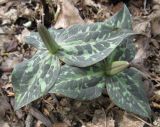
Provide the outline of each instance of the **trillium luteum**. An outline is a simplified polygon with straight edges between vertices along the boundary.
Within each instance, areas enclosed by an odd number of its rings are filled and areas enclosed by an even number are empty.
[[[38,50],[34,56],[29,60],[24,61],[16,66],[13,72],[12,76],[12,80],[13,86],[15,93],[15,109],[21,108],[22,106],[26,105],[31,102],[48,93],[49,90],[54,87],[54,85],[57,79],[61,69],[61,65],[60,60],[69,65],[80,67],[86,67],[94,64],[104,59],[112,53],[118,45],[122,43],[127,37],[134,34],[131,28],[131,24],[130,13],[125,5],[124,8],[110,19],[104,22],[95,23],[91,24],[77,25],[72,26],[69,28],[60,30],[50,29],[49,32],[42,26],[39,27],[39,33],[33,32],[28,36],[26,38],[26,43],[33,45]]]

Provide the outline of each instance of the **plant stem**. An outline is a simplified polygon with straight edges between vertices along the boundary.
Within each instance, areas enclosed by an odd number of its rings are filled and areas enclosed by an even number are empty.
[[[49,51],[51,54],[55,54],[59,49],[60,48],[56,42],[52,37],[51,35],[45,26],[41,24],[39,24],[37,28],[40,36],[46,47]]]

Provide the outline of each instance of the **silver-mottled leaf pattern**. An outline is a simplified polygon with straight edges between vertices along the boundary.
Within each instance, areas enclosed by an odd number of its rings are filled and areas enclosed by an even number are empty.
[[[42,40],[38,32],[31,32],[30,34],[25,36],[24,39],[25,43],[30,44],[31,45],[37,49],[47,49],[42,41]],[[57,30],[53,28],[52,28],[48,29],[48,30],[54,39],[58,39],[57,38],[57,36],[59,36],[64,30],[65,29],[61,29]],[[54,41],[58,42],[56,40]]]
[[[40,50],[32,57],[32,59],[24,61],[16,66],[12,74],[12,78],[13,88],[15,92],[15,109],[18,109],[39,98],[48,93],[49,89],[53,86],[59,74],[60,68],[60,64],[59,59],[55,56],[51,55],[48,51],[44,51]]]
[[[108,63],[108,64],[113,62],[114,61],[122,61],[120,60],[125,61],[123,60],[130,62],[134,59],[136,51],[136,49],[133,43],[133,40],[130,38],[128,38],[124,40],[111,54],[105,59],[106,63]]]
[[[125,5],[124,8],[118,13],[108,20],[104,22],[94,23],[93,24],[75,25],[69,28],[60,30],[50,29],[49,30],[51,34],[57,43],[61,48],[54,56],[49,54],[40,37],[36,32],[31,33],[31,35],[26,37],[26,42],[32,45],[36,48],[39,49],[32,59],[25,61],[20,64],[14,69],[12,77],[13,87],[16,94],[16,103],[15,108],[17,109],[35,100],[44,95],[49,91],[51,93],[59,93],[72,98],[77,99],[84,100],[88,100],[96,98],[100,96],[105,85],[112,100],[119,106],[129,111],[146,117],[150,117],[150,109],[146,97],[142,88],[141,84],[141,80],[137,77],[136,72],[131,69],[127,70],[112,77],[106,78],[105,71],[103,64],[99,64],[93,65],[109,56],[107,60],[112,62],[116,60],[125,60],[130,61],[134,57],[135,51],[132,44],[128,39],[129,35],[134,35],[131,25],[131,19],[129,11]],[[59,59],[68,64],[63,66],[60,70],[60,64]],[[85,67],[86,68],[79,68],[73,66]],[[136,99],[138,99],[138,103],[135,103]],[[68,65],[74,65],[69,67]]]
[[[81,67],[84,67],[92,65],[104,59],[120,44],[123,40],[131,35],[134,35],[133,31],[124,29],[119,29],[107,28],[104,23],[104,25],[100,25],[98,30],[94,29],[94,31],[89,30],[88,32],[80,32],[72,36],[70,36],[65,40],[63,40],[63,42],[61,44],[62,49],[61,50],[57,52],[57,56],[63,61],[69,65]],[[87,31],[87,26],[86,29]]]
[[[29,44],[38,49],[46,49],[46,48],[39,35],[39,33],[35,32],[31,32],[30,34],[24,37],[24,41],[28,44]]]
[[[130,68],[112,77],[108,77],[106,81],[106,87],[109,95],[112,101],[117,105],[123,109],[127,111],[132,112],[141,116],[150,118],[151,114],[151,109],[150,109],[148,100],[144,90],[142,79],[142,77],[138,72],[138,70],[131,68]]]
[[[79,25],[81,24],[71,26],[70,28],[58,30],[53,29],[49,29],[50,32],[53,37],[57,43],[61,48],[62,49],[56,53],[58,54],[56,54],[63,62],[68,64],[69,65],[81,67],[86,67],[94,64],[102,60],[112,53],[111,52],[124,40],[124,39],[129,37],[130,35],[134,35],[133,31],[131,29],[131,19],[130,14],[128,9],[125,5],[124,8],[110,19],[104,22],[99,22],[91,24],[87,24]],[[33,35],[31,33],[31,38],[26,38],[27,42],[32,43],[32,45],[38,45],[37,48],[39,48],[42,43],[39,37],[34,36],[35,34],[34,32]]]
[[[126,5],[125,4],[122,10],[121,10],[110,18],[110,19],[105,21],[109,26],[117,28],[130,29],[132,29],[132,24],[131,15]]]
[[[58,93],[66,96],[71,98],[83,100],[90,100],[98,97],[101,95],[102,91],[105,86],[105,78],[104,73],[100,66],[94,66],[86,68],[81,68],[73,67],[66,65],[64,65],[61,70],[61,72],[54,87],[50,90],[50,93]]]
[[[61,42],[62,50],[57,53],[59,54],[57,54],[61,60],[70,65],[82,67],[85,67],[96,63],[102,60],[108,56],[119,44],[123,42],[123,40],[134,34],[132,30],[131,17],[128,9],[124,4],[124,8],[119,12],[108,20],[104,22],[94,23],[95,24],[75,25],[63,31],[62,31],[58,34],[57,34],[56,38],[58,42]]]

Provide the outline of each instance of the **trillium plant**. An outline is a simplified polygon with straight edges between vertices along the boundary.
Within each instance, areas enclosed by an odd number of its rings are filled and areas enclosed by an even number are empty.
[[[130,13],[125,5],[122,10],[113,16],[107,21],[81,25],[74,25],[66,29],[57,30],[51,27],[48,31],[43,25],[38,25],[38,32],[33,32],[29,35],[25,37],[26,43],[27,43],[37,48],[37,52],[31,59],[23,61],[14,68],[12,75],[12,81],[15,94],[15,109],[18,109],[43,96],[49,93],[57,93],[72,98],[82,100],[90,100],[101,96],[103,90],[107,89],[108,94],[114,103],[121,108],[127,111],[132,112],[141,116],[150,118],[151,114],[151,110],[143,87],[142,76],[138,70],[130,66],[129,64],[134,57],[136,51],[133,44],[132,39],[130,36],[135,34],[132,30]]]

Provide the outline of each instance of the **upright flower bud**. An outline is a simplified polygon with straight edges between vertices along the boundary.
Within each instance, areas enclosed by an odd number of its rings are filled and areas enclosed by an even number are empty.
[[[106,67],[106,75],[111,76],[116,74],[120,72],[129,67],[129,63],[126,61],[116,61],[114,62],[113,62],[109,65]]]

